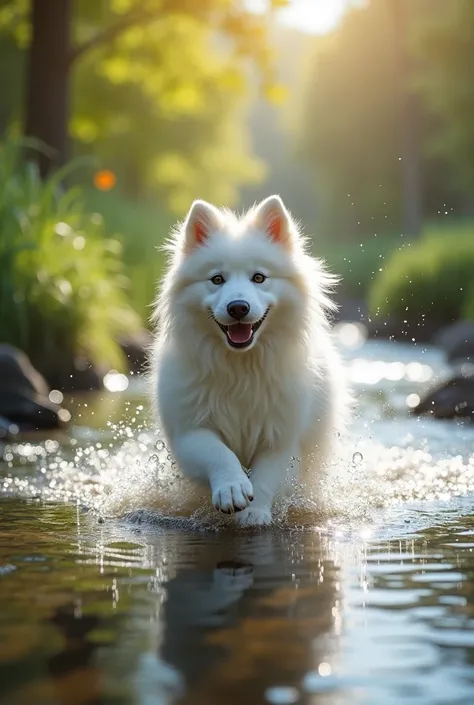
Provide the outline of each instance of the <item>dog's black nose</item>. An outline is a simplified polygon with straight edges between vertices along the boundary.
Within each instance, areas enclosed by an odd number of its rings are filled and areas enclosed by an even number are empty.
[[[236,300],[229,303],[227,307],[228,314],[233,318],[238,321],[242,320],[248,314],[250,310],[250,306],[246,301],[242,300]]]

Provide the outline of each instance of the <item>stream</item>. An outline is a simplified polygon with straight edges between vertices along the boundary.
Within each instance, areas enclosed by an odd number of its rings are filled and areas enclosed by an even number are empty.
[[[267,531],[240,531],[211,508],[207,491],[191,487],[180,476],[158,429],[151,427],[143,383],[110,375],[107,392],[63,400],[73,417],[70,431],[23,438],[0,446],[0,705],[156,705],[176,703],[212,705],[313,703],[319,705],[465,705],[474,702],[474,425],[411,417],[409,411],[426,389],[450,374],[439,351],[419,345],[359,340],[355,328],[339,330],[359,406],[348,437],[339,439],[335,460],[325,478],[310,486],[295,488],[299,506],[277,508],[275,525]]]

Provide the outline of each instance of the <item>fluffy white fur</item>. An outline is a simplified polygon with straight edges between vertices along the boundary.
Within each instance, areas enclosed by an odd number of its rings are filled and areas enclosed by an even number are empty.
[[[184,224],[177,229],[169,246],[171,261],[159,295],[156,310],[158,333],[154,349],[153,395],[163,430],[181,471],[189,477],[210,482],[213,505],[222,512],[235,513],[240,525],[265,525],[270,523],[274,497],[291,476],[292,458],[302,458],[298,470],[312,468],[319,473],[327,460],[333,438],[343,426],[349,402],[341,362],[333,344],[327,314],[334,307],[328,296],[334,281],[319,262],[306,254],[304,238],[279,197],[272,196],[240,218],[201,201],[194,203]],[[243,322],[258,322],[268,312],[246,349],[234,349],[225,331],[219,325],[235,324],[226,307],[235,300],[248,302],[249,312]],[[250,479],[241,467],[251,469]]]

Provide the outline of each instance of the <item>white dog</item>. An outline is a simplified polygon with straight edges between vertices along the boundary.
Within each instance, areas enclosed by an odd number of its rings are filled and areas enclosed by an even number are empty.
[[[319,471],[326,461],[333,437],[341,430],[349,401],[343,378],[343,369],[331,338],[326,312],[334,306],[326,296],[334,280],[318,262],[305,253],[303,238],[279,196],[271,196],[241,218],[197,200],[169,246],[173,256],[158,299],[156,314],[159,330],[154,353],[154,398],[165,435],[180,469],[186,476],[210,482],[214,507],[224,513],[235,513],[240,525],[269,525],[272,505],[277,492],[290,477],[295,457],[307,470],[309,462]],[[250,478],[243,469],[250,468]]]

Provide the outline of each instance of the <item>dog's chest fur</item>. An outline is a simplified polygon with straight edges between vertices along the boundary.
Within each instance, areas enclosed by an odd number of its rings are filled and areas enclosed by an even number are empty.
[[[193,388],[192,399],[188,398],[188,408],[193,410],[193,425],[209,428],[217,432],[224,442],[237,456],[244,466],[250,466],[257,452],[288,445],[289,439],[293,439],[301,413],[301,387],[294,375],[286,374],[269,375],[269,370],[249,364],[245,365],[239,361],[234,367],[227,366],[214,370],[212,375],[200,380]]]

